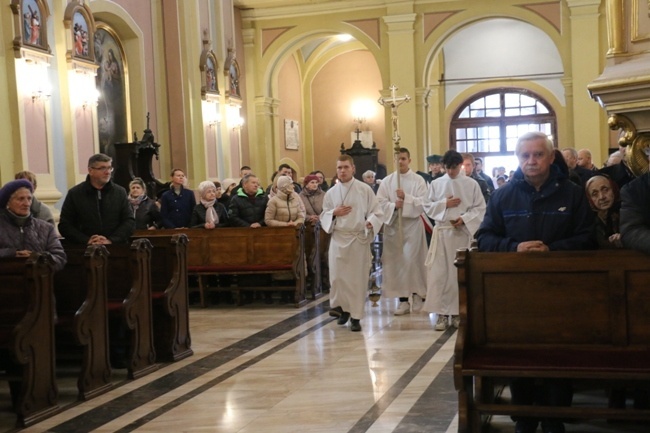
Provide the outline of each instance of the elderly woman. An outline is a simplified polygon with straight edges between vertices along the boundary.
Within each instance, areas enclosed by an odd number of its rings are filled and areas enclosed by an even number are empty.
[[[136,222],[136,229],[147,229],[151,230],[162,227],[162,222],[160,212],[157,205],[154,200],[149,199],[146,193],[146,189],[143,179],[135,177],[129,184],[129,191],[128,200]]]
[[[7,183],[0,191],[0,235],[0,257],[29,257],[32,252],[49,252],[53,258],[55,271],[61,270],[66,263],[67,259],[66,255],[57,236],[53,225],[42,220],[34,218],[30,212],[32,201],[33,187],[31,182],[25,179],[19,179]]]
[[[199,184],[198,189],[200,196],[200,203],[196,205],[193,211],[190,224],[190,228],[198,228],[213,229],[217,227],[226,227],[228,224],[228,213],[224,205],[217,201],[218,192],[214,182],[210,181],[204,181]]]
[[[597,213],[596,224],[596,236],[599,247],[608,249],[615,248],[622,248],[622,244],[620,238],[619,217],[621,201],[617,184],[608,177],[604,175],[595,175],[588,180],[585,185],[585,191],[590,204],[593,210]]]
[[[303,223],[305,219],[305,214],[302,208],[302,202],[298,195],[293,188],[293,180],[288,176],[279,176],[276,181],[276,190],[275,194],[269,201],[266,208],[264,221],[267,226],[297,226]]]

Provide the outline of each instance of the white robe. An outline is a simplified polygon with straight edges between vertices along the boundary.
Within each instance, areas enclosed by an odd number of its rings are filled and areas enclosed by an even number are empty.
[[[428,267],[427,282],[428,289],[425,303],[423,308],[427,311],[443,315],[459,315],[459,304],[457,271],[454,264],[457,249],[469,247],[474,234],[478,229],[485,215],[486,205],[479,184],[473,179],[464,175],[462,169],[460,174],[453,180],[447,174],[433,181],[429,186],[429,203],[426,208],[426,214],[436,221],[426,262]],[[446,200],[451,196],[461,198],[460,206],[453,208],[446,209]],[[465,224],[458,228],[454,228],[449,221],[462,217]]]
[[[374,193],[368,185],[361,181],[354,179],[344,184],[340,182],[326,192],[323,203],[323,210],[320,217],[322,229],[332,234],[329,249],[330,303],[331,307],[341,307],[345,312],[349,312],[354,319],[363,319],[368,288],[369,275],[372,257],[370,247],[375,235],[381,228],[383,216]],[[350,214],[334,218],[333,210],[341,204],[352,207]],[[372,223],[372,229],[366,229],[366,222]]]
[[[382,264],[383,268],[382,279],[382,295],[389,297],[409,297],[412,293],[416,293],[425,299],[427,291],[426,280],[427,271],[424,263],[427,253],[426,238],[423,219],[424,204],[427,200],[427,184],[421,176],[410,170],[406,173],[400,175],[400,186],[405,195],[402,211],[401,236],[399,226],[398,210],[395,206],[397,185],[397,174],[393,173],[382,180],[377,193],[377,198],[382,208],[384,216],[384,226]]]

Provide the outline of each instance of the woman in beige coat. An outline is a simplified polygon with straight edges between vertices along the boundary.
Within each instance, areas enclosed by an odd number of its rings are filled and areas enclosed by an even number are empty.
[[[268,202],[265,213],[265,222],[267,226],[297,226],[303,224],[305,217],[305,213],[301,199],[293,189],[293,183],[291,178],[287,176],[279,176],[276,181],[277,190],[274,196]]]

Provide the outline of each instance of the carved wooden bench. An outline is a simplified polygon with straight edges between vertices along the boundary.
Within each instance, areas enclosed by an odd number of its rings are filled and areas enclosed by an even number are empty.
[[[148,239],[153,246],[151,263],[152,281],[152,299],[155,349],[157,360],[177,361],[192,355],[190,331],[189,326],[188,291],[187,260],[188,237],[182,233],[170,234],[170,231],[160,231],[138,230],[133,234],[133,239],[144,238]]]
[[[569,378],[585,382],[603,389],[611,385],[638,381],[649,382],[650,376],[650,256],[627,250],[529,253],[486,253],[475,251],[459,250],[456,259],[460,292],[460,321],[455,350],[454,377],[459,403],[459,432],[479,432],[487,415],[510,415],[583,419],[593,418],[650,420],[650,410],[609,409],[603,392],[603,405],[583,405],[570,407],[516,406],[495,398],[495,382],[513,377],[554,378]]]
[[[54,317],[53,294],[53,262],[49,253],[35,253],[29,258],[0,258],[0,350],[2,363],[0,377],[9,381],[13,407],[17,415],[17,426],[24,427],[34,424],[60,411],[57,403],[58,393],[55,376]]]
[[[306,266],[305,255],[304,226],[300,227],[220,228],[212,230],[198,229],[190,229],[174,230],[174,233],[183,233],[189,238],[188,255],[188,274],[198,275],[202,307],[206,305],[205,298],[206,287],[203,277],[210,275],[288,274],[293,278],[285,282],[281,281],[276,285],[237,285],[230,287],[241,304],[240,291],[252,290],[291,291],[293,303],[299,307],[307,302],[305,295]]]
[[[129,378],[138,378],[157,369],[155,350],[153,341],[151,287],[151,243],[145,239],[138,239],[129,244],[115,244],[107,245],[108,255],[105,283],[95,279],[94,283],[105,284],[106,290],[109,331],[109,344],[113,350],[120,350],[125,347],[128,352],[126,358]],[[85,254],[86,245],[74,245],[63,242],[68,258]],[[81,280],[81,290],[93,290],[85,285],[85,281]]]
[[[81,368],[77,383],[79,400],[87,400],[102,394],[112,389],[109,353],[107,290],[108,250],[102,245],[76,246],[64,244],[68,259],[66,266],[54,276],[55,293],[58,318],[56,329],[57,358],[64,362],[71,360],[76,362],[81,358]]]

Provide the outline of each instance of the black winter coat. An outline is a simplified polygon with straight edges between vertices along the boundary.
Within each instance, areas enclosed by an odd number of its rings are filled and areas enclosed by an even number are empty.
[[[92,186],[87,175],[86,181],[75,186],[69,190],[64,201],[60,216],[59,231],[67,241],[77,244],[87,244],[92,235],[103,235],[113,243],[127,243],[135,228],[135,220],[128,201],[126,192],[124,188],[110,181],[99,191]]]
[[[230,225],[234,227],[248,227],[254,223],[258,223],[264,226],[264,222],[265,212],[268,201],[268,197],[261,188],[259,189],[254,198],[249,198],[242,189],[235,196],[231,197],[229,208],[229,215]]]

